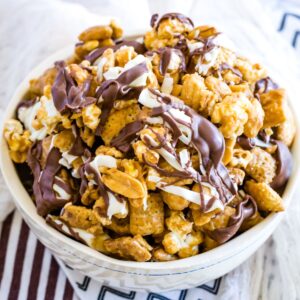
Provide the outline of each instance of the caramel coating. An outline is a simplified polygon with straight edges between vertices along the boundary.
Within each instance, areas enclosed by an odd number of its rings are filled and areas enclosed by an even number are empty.
[[[118,134],[125,125],[134,121],[137,120],[140,110],[139,105],[135,104],[120,110],[116,110],[111,113],[107,121],[101,134],[101,136],[105,143],[105,145],[109,145],[113,137],[117,136]]]
[[[169,14],[152,22],[152,29],[146,32],[141,43],[123,38],[123,30],[115,21],[86,29],[80,34],[72,56],[48,69],[39,77],[30,81],[29,88],[15,114],[15,119],[8,120],[3,128],[11,159],[16,163],[28,162],[34,174],[35,180],[33,198],[36,203],[62,200],[68,203],[63,207],[55,208],[48,213],[47,220],[51,220],[52,226],[94,249],[110,256],[125,260],[165,262],[190,257],[217,247],[212,232],[219,229],[231,229],[233,218],[243,218],[237,225],[239,234],[258,224],[271,213],[284,210],[283,198],[271,187],[282,174],[280,151],[278,140],[290,148],[296,133],[296,125],[292,110],[288,107],[286,91],[274,83],[263,66],[239,55],[231,50],[219,45],[219,30],[211,26],[193,26],[189,19],[177,14]],[[240,205],[244,199],[253,201],[253,215],[244,219]],[[48,185],[53,181],[53,194],[49,196],[44,190],[39,194],[43,173]],[[55,153],[49,162],[49,153]]]
[[[56,69],[54,67],[45,71],[39,78],[30,80],[30,82],[29,93],[32,95],[39,96],[43,95],[45,87],[53,84],[54,81],[57,73]]]
[[[257,205],[260,210],[265,211],[275,212],[282,211],[284,210],[284,206],[282,198],[273,190],[270,186],[263,182],[259,183],[257,183],[253,181],[247,181],[245,185],[245,189],[256,201]]]
[[[143,206],[137,207],[130,205],[130,232],[134,235],[140,235],[144,236],[154,234],[156,235],[162,233],[164,230],[164,209],[162,200],[160,194],[149,194],[147,199],[146,210]]]
[[[250,82],[250,83],[254,83],[259,80],[267,76],[267,72],[265,68],[261,65],[256,63],[257,64],[252,64],[248,59],[240,57],[241,58],[236,59],[234,66],[238,68],[242,74],[244,79]]]
[[[203,78],[199,74],[195,73],[193,74],[188,74],[183,77],[183,83],[180,97],[187,105],[191,107],[197,111],[204,113],[206,115],[211,115],[214,106],[218,101],[218,94],[216,94],[206,88]]]
[[[5,124],[4,131],[4,136],[8,144],[9,149],[10,153],[10,156],[14,162],[18,163],[22,163],[26,161],[27,156],[27,152],[32,143],[29,139],[30,134],[29,131],[23,130],[23,126],[22,125],[19,121],[15,120],[10,120]]]
[[[85,208],[86,207],[71,205],[66,205],[63,210],[61,215],[61,219],[68,223],[68,225],[72,227],[84,229],[91,233],[98,234],[99,234],[103,233],[103,229],[102,226],[97,219],[93,211],[93,210]]]
[[[248,120],[248,111],[251,106],[251,103],[247,97],[242,93],[235,93],[225,96],[222,102],[215,105],[212,114],[212,121],[215,123],[220,123],[221,125],[220,129],[224,137],[229,139],[234,138],[240,135],[244,132],[244,127]]]
[[[280,125],[281,124],[287,120],[287,106],[286,93],[284,89],[275,89],[277,90],[272,90],[267,93],[262,94],[260,98],[261,99],[261,103],[265,113],[264,124],[263,124],[265,129],[266,128]]]
[[[263,182],[268,183],[272,182],[273,179],[276,174],[276,170],[277,168],[276,164],[276,160],[267,152],[261,149],[262,148],[255,147],[255,148],[251,150],[252,156],[252,158],[245,168],[246,173],[249,175],[258,182]]]
[[[276,134],[276,139],[280,140],[281,141],[286,145],[289,147],[293,142],[296,132],[296,126],[294,117],[292,112],[290,108],[288,107],[287,106],[286,113],[286,120],[277,127]]]
[[[226,227],[228,223],[231,216],[234,215],[235,211],[236,211],[235,208],[229,207],[231,206],[226,206],[223,212],[218,214],[213,218],[208,223],[203,226],[204,229],[212,231],[213,230]]]
[[[115,239],[110,239],[105,241],[104,244],[105,249],[110,253],[114,254],[122,258],[131,259],[142,262],[147,261],[151,259],[151,252],[152,248],[141,236],[137,235],[133,237],[123,237]]]
[[[79,35],[78,39],[81,41],[85,42],[93,40],[103,40],[107,39],[111,37],[113,32],[112,28],[109,26],[95,26],[87,29]]]
[[[184,198],[177,195],[171,194],[167,192],[163,191],[161,192],[163,200],[168,206],[171,210],[178,210],[180,211],[188,207],[189,203],[189,201]]]
[[[172,261],[177,259],[178,258],[174,255],[169,254],[162,249],[163,248],[157,248],[159,249],[154,249],[152,253],[154,262],[155,261]]]

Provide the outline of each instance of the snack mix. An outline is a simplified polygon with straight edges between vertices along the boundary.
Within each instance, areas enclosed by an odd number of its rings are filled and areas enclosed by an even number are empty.
[[[124,260],[164,262],[189,257],[212,249],[254,226],[271,213],[285,210],[281,195],[292,170],[292,158],[289,150],[295,134],[295,125],[285,90],[274,83],[263,66],[253,63],[224,46],[224,37],[212,26],[195,26],[188,17],[173,12],[162,16],[154,15],[151,20],[152,29],[139,40],[127,40],[122,38],[123,31],[115,21],[106,26],[95,26],[81,33],[73,55],[66,60],[58,61],[39,78],[31,80],[28,92],[17,108],[16,118],[7,121],[4,131],[11,157],[19,171],[30,166],[25,182],[40,215],[54,228],[100,252]]]

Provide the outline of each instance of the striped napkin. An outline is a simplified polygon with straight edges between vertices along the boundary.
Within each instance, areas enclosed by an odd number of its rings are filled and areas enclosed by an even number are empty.
[[[176,291],[163,294],[149,293],[145,293],[123,290],[109,286],[109,281],[101,283],[93,280],[72,269],[61,261],[53,256],[36,238],[22,219],[19,213],[16,211],[10,214],[2,224],[0,240],[0,299],[8,299],[12,300],[19,299],[43,299],[50,300],[54,299],[61,300],[79,299],[102,300],[124,299],[151,300],[158,299],[165,300],[169,299],[188,300],[200,299],[213,300],[218,293],[221,283],[221,279],[218,279],[193,289],[189,290]]]
[[[4,3],[0,9],[0,34],[1,38],[0,57],[0,82],[6,82],[0,88],[0,116],[15,88],[31,68],[54,51],[75,41],[77,33],[89,26],[107,22],[111,14],[123,20],[129,34],[137,28],[142,29],[146,28],[150,15],[154,12],[178,11],[188,15],[198,24],[208,23],[217,25],[235,42],[242,53],[264,63],[275,74],[285,72],[286,82],[281,84],[293,88],[297,87],[292,81],[300,77],[299,57],[300,53],[300,4],[298,0],[267,0],[263,1],[231,0],[224,1],[210,0],[170,0],[158,1],[136,0],[77,0],[73,1],[49,0],[20,0]],[[56,258],[39,242],[28,228],[17,211],[12,212],[14,206],[0,175],[0,299],[91,299],[103,299],[107,300],[124,299],[162,299],[166,300],[213,299],[259,299],[300,299],[300,265],[300,244],[294,236],[294,232],[300,230],[299,216],[300,204],[294,201],[286,219],[268,242],[253,256],[245,263],[224,277],[193,289],[159,294],[128,291],[109,286],[109,280],[100,283],[72,269]],[[295,197],[300,194],[299,188]]]

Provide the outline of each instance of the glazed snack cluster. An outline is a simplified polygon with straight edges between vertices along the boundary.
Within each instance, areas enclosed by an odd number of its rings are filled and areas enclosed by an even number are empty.
[[[292,161],[289,149],[295,134],[295,124],[287,100],[286,92],[271,79],[264,67],[236,54],[224,46],[223,37],[213,26],[195,26],[189,18],[180,14],[170,13],[160,17],[153,15],[150,29],[139,42],[122,39],[122,29],[114,22],[106,26],[96,26],[81,32],[73,56],[64,61],[58,61],[39,78],[31,80],[29,91],[17,108],[16,118],[7,122],[4,131],[12,159],[22,169],[29,165],[32,175],[32,197],[39,213],[50,225],[69,236],[103,253],[121,259],[139,261],[169,261],[192,256],[214,248],[260,222],[270,213],[282,211],[284,207],[281,195],[291,173]]]

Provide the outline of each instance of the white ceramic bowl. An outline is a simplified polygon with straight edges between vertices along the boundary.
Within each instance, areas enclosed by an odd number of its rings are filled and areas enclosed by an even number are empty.
[[[0,140],[1,156],[1,169],[7,185],[23,218],[40,241],[54,254],[70,266],[99,281],[106,280],[113,286],[144,291],[162,291],[191,288],[223,275],[227,273],[244,261],[260,247],[272,233],[283,217],[284,213],[271,214],[266,219],[256,226],[225,244],[205,253],[192,257],[170,262],[135,262],[118,260],[107,256],[69,238],[46,224],[45,220],[37,214],[34,203],[24,188],[18,176],[13,163],[10,158],[7,145],[2,136]],[[55,61],[70,56],[73,50],[73,46],[56,53],[42,63],[30,73],[18,87],[8,106],[4,117],[4,121],[14,116],[15,109],[29,87],[29,79],[37,77]],[[289,205],[294,187],[300,160],[299,125],[292,152],[294,159],[294,169],[283,196],[286,207]],[[297,99],[290,96],[290,103],[294,110]]]

